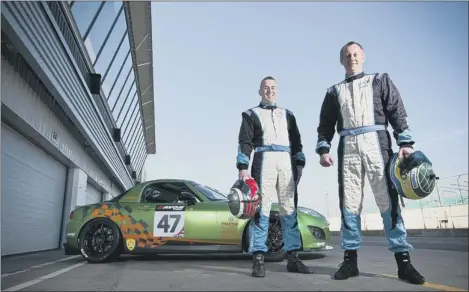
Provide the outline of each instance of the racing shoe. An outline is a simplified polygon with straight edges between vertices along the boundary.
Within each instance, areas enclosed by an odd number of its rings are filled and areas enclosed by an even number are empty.
[[[290,251],[286,253],[285,257],[287,260],[287,271],[290,272],[306,274],[313,274],[314,270],[311,269],[307,266],[299,259],[297,251]]]
[[[265,277],[264,257],[264,255],[260,253],[258,253],[254,255],[253,259],[252,276],[255,277]]]
[[[346,250],[344,253],[344,261],[338,266],[340,267],[338,271],[334,274],[334,278],[337,280],[344,280],[349,278],[350,277],[354,277],[359,276],[359,271],[357,261],[357,251],[355,250]]]
[[[398,276],[401,280],[414,284],[420,285],[425,283],[425,278],[415,269],[410,260],[410,256],[408,252],[402,252],[394,254],[398,267]]]

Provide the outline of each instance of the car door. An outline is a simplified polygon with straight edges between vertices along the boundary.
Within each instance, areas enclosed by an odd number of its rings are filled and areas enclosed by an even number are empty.
[[[239,244],[241,239],[243,230],[239,224],[240,220],[237,218],[230,212],[226,195],[217,190],[207,186],[197,183],[192,183],[191,186],[192,187],[203,195],[206,199],[205,208],[211,210],[216,210],[217,214],[217,221],[218,229],[217,234],[213,240],[223,244]]]
[[[160,238],[168,244],[203,244],[211,241],[216,237],[217,220],[217,216],[216,212],[209,212],[206,207],[184,183],[180,182],[158,182],[147,186],[142,192],[142,211],[148,210],[152,210],[153,214],[153,219],[149,221],[149,228],[155,238]],[[190,193],[196,201],[192,204],[188,201],[180,200],[184,197],[183,192]]]

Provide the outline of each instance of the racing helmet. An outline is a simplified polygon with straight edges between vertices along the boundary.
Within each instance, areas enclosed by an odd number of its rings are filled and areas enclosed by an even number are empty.
[[[432,164],[428,158],[420,151],[415,151],[406,157],[399,158],[397,152],[393,155],[390,163],[389,176],[390,174],[391,187],[395,188],[400,196],[412,200],[419,200],[424,198],[431,194],[436,186],[436,182],[439,178],[435,174],[432,167]]]
[[[249,219],[254,217],[257,212],[260,208],[261,196],[259,192],[259,188],[257,184],[254,179],[250,178],[245,180],[237,180],[231,188],[228,197],[229,202],[228,203],[230,211],[236,218],[243,219]]]

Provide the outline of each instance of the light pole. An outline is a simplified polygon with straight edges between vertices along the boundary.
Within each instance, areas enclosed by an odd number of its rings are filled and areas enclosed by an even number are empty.
[[[459,180],[461,176],[462,175],[459,175],[457,181],[458,189],[460,194],[461,200],[462,203],[463,201],[463,199],[461,190],[459,182]]]

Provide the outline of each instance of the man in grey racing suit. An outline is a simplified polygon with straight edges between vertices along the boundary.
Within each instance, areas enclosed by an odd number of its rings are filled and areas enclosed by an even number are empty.
[[[328,89],[321,107],[316,153],[320,155],[320,164],[327,168],[334,163],[329,151],[336,127],[340,137],[338,148],[338,167],[339,201],[342,221],[341,230],[341,246],[344,250],[344,261],[333,277],[341,280],[358,275],[357,254],[361,241],[361,213],[363,201],[363,191],[366,174],[380,211],[389,250],[395,253],[399,278],[414,284],[422,284],[426,281],[411,264],[409,253],[412,247],[407,241],[407,234],[400,211],[397,191],[392,188],[387,174],[389,160],[393,154],[391,137],[387,129],[388,121],[394,130],[393,135],[400,149],[398,154],[406,156],[412,152],[413,141],[407,122],[407,114],[399,92],[388,74],[367,74],[363,72],[364,52],[360,44],[351,41],[340,50],[340,60],[346,71],[346,79]]]
[[[239,178],[243,180],[252,177],[259,186],[262,195],[261,208],[249,225],[249,253],[253,254],[253,264],[252,277],[265,277],[264,260],[264,253],[269,252],[266,245],[268,234],[270,213],[272,200],[277,196],[280,206],[280,216],[287,261],[287,271],[310,274],[314,272],[301,262],[297,255],[297,251],[301,249],[301,239],[298,227],[295,202],[296,186],[301,176],[302,169],[305,165],[305,158],[302,152],[301,136],[297,126],[295,117],[291,111],[276,106],[277,83],[273,77],[266,77],[261,82],[259,93],[262,99],[259,105],[242,113],[242,123],[240,129],[237,162],[236,166],[239,171]],[[251,177],[248,172],[250,157],[254,150],[254,154],[251,169]]]

